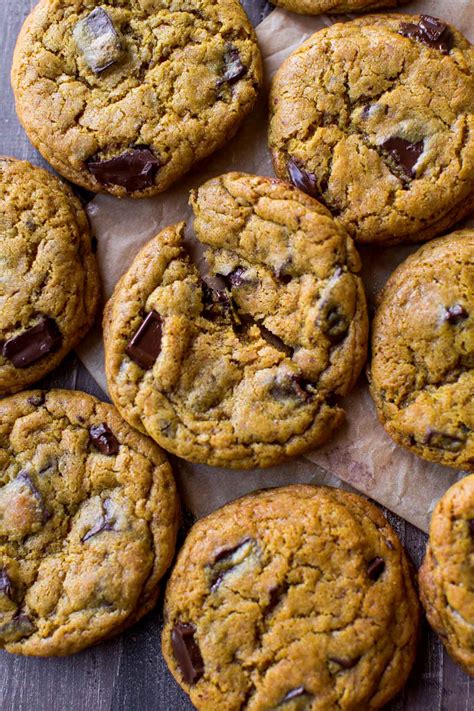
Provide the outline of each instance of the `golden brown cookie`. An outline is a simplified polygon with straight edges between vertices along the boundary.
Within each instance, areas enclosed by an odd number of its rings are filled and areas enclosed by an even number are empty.
[[[159,582],[172,560],[178,521],[178,503],[171,469],[163,452],[149,439],[131,429],[120,417],[114,408],[84,393],[56,390],[45,393],[37,390],[19,394],[0,401],[0,646],[12,653],[43,656],[71,654],[118,632],[144,615],[156,603]]]
[[[18,115],[31,141],[56,170],[70,180],[92,191],[105,191],[117,196],[145,197],[162,192],[198,162],[228,141],[253,107],[262,77],[261,59],[254,31],[238,0],[127,0],[98,3],[94,0],[41,0],[25,22],[16,46],[12,72],[12,81]]]
[[[316,33],[284,62],[273,81],[270,100],[271,117],[270,144],[276,173],[323,202],[357,241],[375,244],[389,244],[425,241],[445,231],[473,210],[474,200],[474,51],[471,45],[456,29],[434,17],[401,15],[372,15],[329,27]]]
[[[0,396],[21,389],[34,382],[53,369],[80,340],[93,323],[99,300],[100,286],[96,261],[92,252],[89,223],[85,211],[68,186],[46,171],[23,161],[0,157]]]
[[[440,636],[450,655],[469,675],[474,676],[474,475],[470,475],[453,485],[440,500],[435,508],[431,522],[429,542],[424,560],[419,575],[420,593],[429,623]]]
[[[465,470],[474,470],[474,230],[463,230],[431,242],[409,257],[391,276],[381,294],[372,332],[371,392],[382,424],[393,439],[423,458]]]
[[[297,13],[304,14],[317,15],[326,13],[333,14],[372,10],[380,8],[396,7],[407,3],[410,0],[271,0],[272,4]]]
[[[307,486],[293,486],[254,493],[227,505],[195,524],[187,537],[170,578],[165,598],[165,623],[162,640],[164,656],[172,674],[187,693],[198,711],[333,711],[337,709],[364,711],[381,708],[405,683],[415,658],[420,610],[412,578],[410,564],[397,537],[379,510],[361,496],[335,489]]]
[[[205,183],[192,195],[195,234],[204,246],[211,276],[203,281],[183,246],[183,224],[168,227],[143,248],[117,286],[106,310],[104,323],[107,378],[111,396],[123,417],[138,429],[145,431],[167,450],[192,461],[237,468],[267,467],[325,442],[344,417],[338,398],[348,393],[357,378],[366,356],[367,320],[364,291],[359,275],[360,261],[351,239],[318,202],[287,184],[266,178],[231,172]]]

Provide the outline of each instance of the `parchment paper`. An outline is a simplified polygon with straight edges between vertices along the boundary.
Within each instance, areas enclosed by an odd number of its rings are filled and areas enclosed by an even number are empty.
[[[174,467],[185,506],[198,518],[226,502],[255,489],[299,482],[323,483],[335,486],[351,486],[368,495],[426,532],[434,504],[444,491],[462,475],[454,470],[428,463],[395,445],[378,422],[364,375],[344,404],[348,419],[332,440],[322,448],[292,462],[265,470],[233,471],[192,464],[173,458]],[[191,213],[187,204],[189,190],[213,176],[232,170],[239,170],[262,175],[274,175],[267,146],[267,98],[265,90],[256,109],[231,143],[205,161],[175,187],[155,198],[140,201],[120,200],[100,194],[87,206],[94,234],[98,240],[98,258],[103,279],[104,299],[109,297],[117,280],[126,269],[141,246],[164,227],[184,219],[190,221]],[[256,29],[265,64],[266,89],[274,72],[290,52],[316,31],[335,22],[350,19],[350,15],[312,17],[296,15],[277,9]],[[418,0],[403,10],[411,14],[425,13],[441,17],[458,27],[470,40],[474,42],[474,0]],[[369,299],[373,298],[395,266],[416,248],[360,249],[364,265],[364,277]],[[103,361],[102,337],[100,327],[96,327],[79,349],[81,359],[103,390],[107,391]]]

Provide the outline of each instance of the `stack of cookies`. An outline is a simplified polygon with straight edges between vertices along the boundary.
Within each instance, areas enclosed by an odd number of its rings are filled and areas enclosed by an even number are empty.
[[[283,62],[270,90],[269,145],[278,179],[233,172],[212,178],[190,193],[194,235],[204,251],[205,271],[193,261],[185,244],[185,222],[168,226],[141,249],[124,273],[102,313],[106,371],[113,408],[84,393],[27,388],[55,368],[90,328],[99,310],[100,286],[87,214],[68,185],[44,170],[11,158],[0,158],[0,644],[12,653],[47,656],[74,653],[131,625],[156,604],[161,579],[173,561],[179,517],[177,493],[165,451],[192,462],[243,470],[278,464],[327,442],[344,419],[344,401],[368,360],[369,318],[356,243],[378,247],[427,242],[396,269],[380,294],[372,325],[369,382],[380,420],[393,440],[422,458],[474,472],[474,230],[447,231],[474,211],[474,50],[456,29],[435,17],[378,14],[336,24],[315,34]],[[175,563],[166,591],[163,651],[171,672],[200,711],[320,711],[381,708],[405,684],[416,655],[420,609],[412,564],[380,510],[359,495],[322,487],[289,486],[251,494],[218,510],[193,526]],[[92,0],[41,0],[24,24],[15,50],[12,79],[18,115],[33,145],[63,177],[86,190],[139,199],[161,193],[233,136],[255,103],[262,80],[262,64],[255,33],[238,0],[128,0],[98,3]],[[471,475],[447,492],[433,515],[431,538],[420,576],[421,598],[430,621],[462,668],[474,675],[474,479]],[[278,0],[277,4],[300,13],[342,12],[402,4],[395,1]]]

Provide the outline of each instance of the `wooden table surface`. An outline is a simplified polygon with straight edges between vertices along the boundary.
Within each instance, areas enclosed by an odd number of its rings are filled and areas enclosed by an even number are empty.
[[[161,604],[158,608],[132,629],[116,638],[72,657],[57,659],[39,659],[16,657],[0,651],[0,711],[192,711],[193,707],[167,671],[160,650]],[[474,682],[449,659],[438,639],[424,623],[417,662],[406,688],[386,709],[390,711],[469,711],[474,709]],[[47,166],[30,144],[16,118],[9,80],[12,52],[18,32],[24,19],[34,4],[34,0],[0,0],[0,26],[2,30],[0,49],[0,154],[26,159],[40,165]],[[71,354],[62,365],[41,384],[47,387],[60,387],[83,390],[106,399],[103,393],[75,356]],[[426,541],[424,534],[398,517],[385,513],[403,541],[416,565],[420,565]],[[267,0],[242,0],[254,24],[258,24],[272,9]]]

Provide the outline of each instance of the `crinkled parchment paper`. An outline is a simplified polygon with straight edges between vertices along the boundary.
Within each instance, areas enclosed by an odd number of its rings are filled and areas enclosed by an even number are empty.
[[[227,501],[258,488],[279,486],[294,482],[324,483],[339,486],[347,484],[368,495],[409,521],[426,531],[433,506],[446,489],[462,475],[450,469],[425,462],[394,444],[378,422],[365,380],[362,376],[353,393],[345,401],[347,421],[326,446],[299,459],[267,470],[235,471],[211,468],[174,459],[174,464],[185,506],[199,518]],[[100,194],[87,206],[93,229],[98,241],[98,257],[102,274],[105,299],[109,297],[116,282],[142,245],[164,227],[184,219],[190,221],[191,213],[187,203],[189,190],[213,176],[234,169],[262,175],[274,175],[267,146],[266,90],[259,104],[238,134],[225,148],[205,161],[175,187],[155,198],[140,201],[120,200]],[[314,32],[337,21],[347,20],[350,16],[328,17],[307,17],[276,10],[256,29],[264,58],[267,87],[272,75],[288,54]],[[404,12],[431,14],[442,18],[457,26],[470,40],[474,41],[474,0],[420,0],[405,7]],[[369,298],[373,298],[395,266],[413,251],[412,247],[371,250],[365,247],[361,252],[364,264],[364,277]],[[101,331],[98,326],[79,348],[81,360],[106,392]]]

